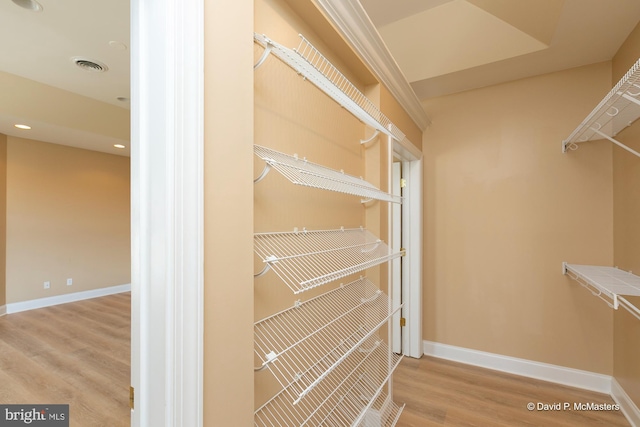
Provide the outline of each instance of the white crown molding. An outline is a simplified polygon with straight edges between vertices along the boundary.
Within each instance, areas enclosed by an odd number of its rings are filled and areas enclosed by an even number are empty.
[[[619,404],[620,409],[630,423],[632,427],[640,427],[640,410],[620,385],[614,377],[612,380],[611,395],[615,402]]]
[[[611,376],[544,363],[459,347],[428,341],[424,341],[424,354],[431,356],[508,373],[555,383],[602,393],[611,394],[612,390],[612,380]]]
[[[384,84],[410,116],[419,128],[424,131],[431,122],[416,95],[370,19],[361,5],[359,1],[329,0],[314,0],[315,4],[323,13],[372,71],[379,81]]]
[[[19,302],[13,303],[0,307],[0,316],[4,314],[9,314],[36,309],[52,306],[89,299],[126,292],[131,291],[131,284],[124,284],[115,286],[71,293]]]

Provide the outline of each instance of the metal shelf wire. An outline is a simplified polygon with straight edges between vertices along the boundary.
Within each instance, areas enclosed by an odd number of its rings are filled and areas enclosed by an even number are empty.
[[[388,395],[381,393],[372,406],[369,408],[364,417],[357,426],[360,427],[391,427],[395,426],[405,406],[399,406],[392,401]]]
[[[390,136],[400,142],[405,138],[405,134],[396,126],[359,90],[306,39],[300,34],[301,41],[297,49],[290,49],[275,42],[264,35],[254,33],[254,40],[265,48],[265,53],[260,59],[254,68],[260,66],[264,61],[269,53],[272,53],[324,92],[360,120],[378,131]]]
[[[617,309],[621,306],[626,309],[633,315],[640,320],[640,310],[621,295],[632,296],[640,296],[640,277],[633,274],[614,267],[581,265],[563,263],[563,273],[567,275],[588,289],[596,296],[603,300],[613,309]]]
[[[254,234],[254,250],[263,260],[266,268],[256,276],[264,274],[268,269],[272,269],[287,285],[296,294],[367,269],[403,255],[403,252],[394,252],[383,242],[366,229],[341,229],[334,230],[310,231],[307,230],[288,232],[258,233]]]
[[[376,404],[393,372],[403,357],[390,352],[386,344],[376,337],[371,337],[351,354],[302,400],[294,404],[296,394],[291,385],[277,394],[257,410],[254,415],[254,423],[256,427],[293,426],[346,426],[369,425],[361,423],[371,420],[371,408]]]
[[[254,153],[266,163],[265,169],[255,182],[259,182],[272,167],[294,184],[348,194],[365,198],[397,203],[402,203],[402,198],[382,191],[361,178],[346,174],[342,171],[335,170],[307,161],[306,158],[301,159],[296,155],[291,156],[259,145],[254,145]]]
[[[577,149],[579,143],[602,139],[606,139],[635,155],[640,157],[640,153],[613,139],[617,134],[640,117],[640,58],[612,89],[562,144],[562,151],[573,150]]]
[[[361,278],[303,303],[297,302],[293,307],[256,322],[254,326],[254,334],[255,352],[262,364],[262,368],[268,367],[284,389],[288,388],[290,394],[296,396],[294,403],[298,402],[323,380],[377,331],[401,306],[391,311],[389,298],[368,279]]]

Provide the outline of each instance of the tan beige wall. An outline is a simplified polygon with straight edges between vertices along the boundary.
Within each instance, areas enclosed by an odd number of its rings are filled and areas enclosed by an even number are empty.
[[[610,89],[610,63],[602,63],[424,101],[424,106],[433,123],[424,134],[425,180],[424,338],[432,341],[611,375],[613,362],[612,339],[613,313],[607,306],[561,273],[561,262],[611,265],[613,258],[612,171],[611,144],[604,142],[589,143],[569,154],[561,154],[561,143]]]
[[[253,272],[251,267],[253,258],[253,186],[252,179],[253,155],[252,151],[253,137],[253,0],[239,0],[231,2],[205,2],[205,82],[204,105],[205,109],[204,196],[204,375],[203,382],[205,426],[228,426],[249,427],[253,425]]]
[[[404,132],[410,142],[415,145],[418,149],[422,149],[422,132],[418,126],[414,122],[389,91],[388,89],[381,85],[380,93],[380,108],[389,119]]]
[[[614,265],[637,274],[640,270],[640,200],[637,196],[640,183],[640,158],[616,147],[613,151],[614,219]],[[618,310],[614,315],[614,376],[638,407],[640,407],[640,321],[624,310]],[[640,25],[631,34],[612,60],[613,78],[611,82],[612,87],[640,57]],[[618,135],[617,139],[640,152],[640,123],[637,122]],[[628,300],[640,308],[640,298],[630,298]]]
[[[6,191],[7,169],[7,136],[3,134],[0,134],[0,308],[6,304]]]
[[[6,283],[7,303],[11,303],[130,283],[130,178],[128,158],[13,137],[8,137],[7,150],[6,233]],[[51,288],[46,290],[42,287],[45,281],[51,281]],[[66,278],[73,278],[73,286],[66,286]]]

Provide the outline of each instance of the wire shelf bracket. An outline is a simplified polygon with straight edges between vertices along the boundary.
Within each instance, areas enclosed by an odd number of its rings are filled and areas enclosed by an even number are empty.
[[[370,337],[392,317],[402,306],[392,309],[389,298],[383,293],[369,279],[361,278],[305,302],[296,302],[293,307],[259,321],[254,326],[254,345],[255,353],[262,362],[262,367],[253,369],[257,371],[266,365],[283,387],[287,388],[295,395],[294,404],[296,404],[327,377],[336,368],[355,351],[366,352],[374,351],[377,344],[370,348],[364,346]]]
[[[368,138],[366,139],[360,140],[360,144],[363,145],[367,144],[367,143],[371,142],[379,136],[380,132],[380,131],[376,129],[374,133]]]
[[[567,275],[589,290],[594,295],[605,301],[609,307],[617,310],[619,307],[623,307],[640,320],[640,310],[634,305],[627,300],[624,296],[640,296],[640,277],[633,274],[614,267],[582,265],[570,264],[565,262],[563,265],[563,274]]]
[[[275,42],[264,35],[254,33],[254,40],[282,61],[312,83],[365,124],[399,141],[405,139],[405,134],[396,126],[358,89],[303,36],[299,35],[301,39],[298,47],[293,50]],[[258,66],[264,62],[268,53],[264,53],[256,65]]]
[[[614,138],[620,131],[629,126],[640,117],[640,58],[613,88],[572,133],[568,138],[562,141],[562,153],[578,149],[578,144],[588,141],[606,139],[640,158],[639,152],[623,144]]]
[[[281,279],[296,294],[339,279],[402,256],[403,252],[394,252],[383,242],[363,227],[356,229],[346,229],[310,231],[305,229],[301,231],[286,232],[254,233],[254,251]]]
[[[294,184],[314,188],[321,189],[372,199],[396,203],[402,203],[402,197],[390,194],[380,190],[360,177],[356,177],[351,175],[310,162],[305,158],[301,159],[296,155],[291,156],[259,145],[254,145],[254,154],[265,162],[265,167],[259,176],[255,179],[254,183],[260,182],[272,169],[277,171]]]

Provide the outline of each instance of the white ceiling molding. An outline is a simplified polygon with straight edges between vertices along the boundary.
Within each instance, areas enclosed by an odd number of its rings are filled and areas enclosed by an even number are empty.
[[[316,5],[324,14],[371,70],[379,81],[384,84],[421,130],[424,131],[431,122],[412,88],[387,48],[381,37],[365,11],[358,1],[328,0],[313,0]]]

